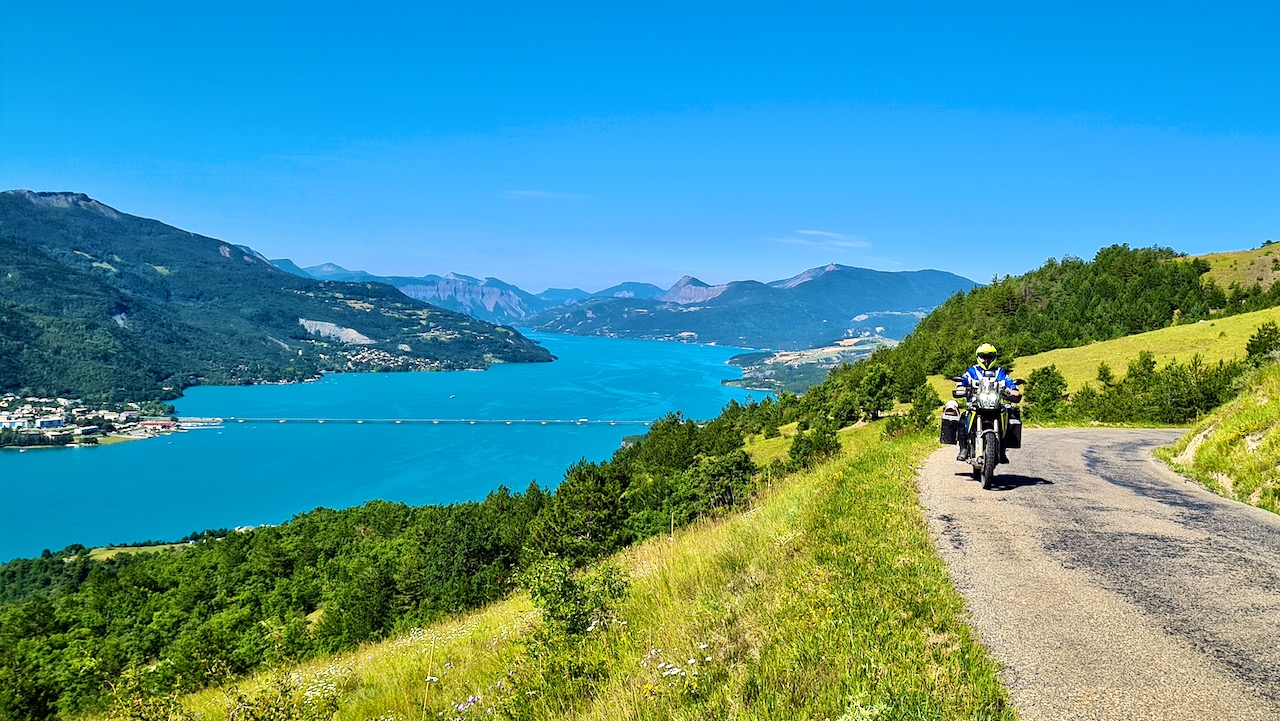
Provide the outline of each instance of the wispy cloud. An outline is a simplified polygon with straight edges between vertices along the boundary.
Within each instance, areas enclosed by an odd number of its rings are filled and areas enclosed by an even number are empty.
[[[852,236],[835,232],[816,230],[797,230],[784,237],[769,239],[779,243],[835,250],[841,250],[871,247],[871,243],[865,238],[861,236]]]
[[[588,196],[580,194],[555,192],[539,190],[509,190],[504,193],[504,197],[513,198],[555,200],[578,200],[587,199]]]
[[[864,260],[870,266],[877,266],[881,268],[891,267],[892,268],[903,267],[904,263],[901,261],[894,258],[882,257],[869,257]]]

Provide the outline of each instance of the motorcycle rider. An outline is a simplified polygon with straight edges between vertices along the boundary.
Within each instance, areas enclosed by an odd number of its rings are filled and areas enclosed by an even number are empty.
[[[957,385],[957,389],[963,389],[967,391],[972,383],[976,382],[993,369],[997,381],[1005,385],[1008,399],[1015,403],[1021,400],[1021,393],[1013,379],[1002,368],[994,365],[997,355],[997,349],[990,343],[984,343],[976,349],[976,363],[965,371]],[[958,461],[967,461],[970,456],[968,437],[968,427],[971,413],[967,410],[962,414],[959,432],[959,446]],[[1000,462],[1009,462],[1002,447]]]

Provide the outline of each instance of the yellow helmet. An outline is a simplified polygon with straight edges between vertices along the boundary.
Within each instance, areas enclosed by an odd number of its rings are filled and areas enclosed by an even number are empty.
[[[977,348],[976,353],[978,364],[983,370],[989,370],[994,363],[997,354],[997,350],[992,344],[984,343]]]

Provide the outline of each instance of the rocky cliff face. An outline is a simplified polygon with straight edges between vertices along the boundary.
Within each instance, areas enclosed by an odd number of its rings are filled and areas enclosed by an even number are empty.
[[[95,212],[117,221],[121,216],[116,210],[82,193],[62,192],[35,192],[28,190],[5,191],[7,195],[24,198],[33,205],[43,207],[67,209],[72,208],[81,208]]]
[[[476,279],[451,273],[442,277],[409,279],[392,278],[390,282],[408,296],[494,323],[503,324],[517,323],[534,314],[548,308],[551,304],[506,283],[490,277],[482,281]]]

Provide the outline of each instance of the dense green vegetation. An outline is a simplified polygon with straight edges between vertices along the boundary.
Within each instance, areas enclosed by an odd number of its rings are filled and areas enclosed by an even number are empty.
[[[477,711],[502,719],[848,718],[923,719],[954,718],[1007,719],[1013,716],[992,663],[964,623],[963,604],[933,552],[914,494],[914,465],[936,446],[920,433],[886,443],[878,426],[842,433],[849,452],[786,481],[758,500],[750,516],[739,515],[641,546],[613,559],[635,573],[631,593],[615,601],[608,582],[616,577],[610,564],[583,575],[578,589],[564,572],[541,575],[528,591],[543,620],[521,639],[461,656],[466,666],[451,688],[475,688]],[[378,673],[360,674],[339,700],[339,718],[360,719],[361,696],[383,693],[363,708],[394,708],[410,718],[415,707],[407,693],[384,690]],[[566,627],[559,611],[575,609],[576,633]],[[424,705],[428,718],[440,706]],[[495,656],[497,668],[484,667]]]
[[[0,389],[25,395],[79,397],[97,402],[175,397],[182,388],[197,383],[244,383],[307,378],[322,370],[390,370],[480,368],[494,362],[551,360],[548,352],[508,328],[498,327],[413,300],[384,284],[324,282],[297,277],[279,270],[251,250],[115,211],[82,195],[0,192],[0,340]],[[307,329],[301,319],[352,331],[357,344]]]
[[[844,370],[852,390],[865,372],[858,366],[882,365],[889,369],[896,395],[904,402],[928,375],[956,376],[973,363],[973,350],[983,342],[993,343],[1000,351],[1001,364],[1016,374],[1013,358],[1113,339],[1221,315],[1247,312],[1280,305],[1280,283],[1269,288],[1231,286],[1225,290],[1203,277],[1209,266],[1204,260],[1184,258],[1170,249],[1113,246],[1100,250],[1091,262],[1076,258],[1050,259],[1040,268],[1022,276],[993,279],[991,284],[950,298],[927,317],[896,347],[875,352],[868,363]],[[1095,392],[1106,397],[1097,402],[1086,397],[1078,409],[1094,409],[1108,420],[1183,422],[1228,398],[1240,368],[1230,363],[1215,365],[1190,360],[1158,372],[1146,358],[1129,385],[1106,384]],[[1174,418],[1154,412],[1154,404],[1177,401],[1193,415]],[[1194,390],[1176,392],[1174,385]]]
[[[1053,365],[1033,371],[1028,379],[1026,400],[1032,405],[1025,418],[1030,421],[1058,420],[1118,423],[1182,424],[1192,421],[1234,397],[1239,390],[1237,383],[1247,367],[1241,362],[1206,364],[1197,356],[1185,363],[1172,362],[1158,369],[1152,352],[1144,351],[1128,365],[1124,376],[1119,376],[1104,362],[1099,363],[1096,384],[1087,384],[1068,397],[1065,391],[1066,381]]]
[[[31,434],[9,429],[0,429],[0,447],[10,446],[17,447],[43,447],[68,445],[74,441],[73,437],[68,435],[57,436],[53,437],[38,433]],[[94,438],[86,438],[81,441],[94,444],[98,441]]]
[[[749,511],[699,523],[637,544],[575,573],[559,559],[537,564],[524,574],[522,590],[495,604],[347,652],[279,668],[185,697],[148,717],[173,721],[269,718],[273,721],[402,721],[437,718],[552,719],[559,721],[702,719],[1012,719],[1014,715],[993,663],[965,622],[964,604],[934,552],[915,492],[915,468],[936,446],[933,430],[884,441],[881,423],[839,432],[842,453],[803,471],[781,477],[757,494]],[[747,444],[760,464],[785,453],[791,438],[756,439]],[[138,694],[126,685],[114,718],[137,719]]]
[[[376,501],[344,512],[318,508],[279,526],[201,540],[175,550],[121,554],[96,562],[79,546],[0,566],[0,717],[47,718],[101,709],[106,682],[136,665],[159,664],[147,679],[159,687],[197,688],[210,680],[211,668],[243,673],[271,662],[345,648],[500,598],[509,592],[520,569],[549,556],[576,567],[631,543],[744,504],[771,476],[813,463],[836,451],[834,428],[822,415],[792,441],[790,457],[761,470],[742,449],[744,434],[792,422],[814,412],[799,397],[786,395],[778,401],[729,405],[719,417],[701,426],[676,414],[657,421],[638,443],[619,449],[608,462],[574,464],[553,494],[534,484],[521,494],[499,489],[480,502],[418,507]]]
[[[918,377],[928,374],[958,375],[973,362],[973,349],[985,341],[997,345],[1002,361],[1057,348],[1077,346],[1096,340],[1107,340],[1168,326],[1178,317],[1188,320],[1207,317],[1212,309],[1225,307],[1226,299],[1220,290],[1200,280],[1208,264],[1182,260],[1172,250],[1155,248],[1131,249],[1124,245],[1101,249],[1091,263],[1077,258],[1050,259],[1040,268],[1022,276],[997,278],[986,286],[952,297],[926,318],[891,354],[894,366],[907,376]]]

